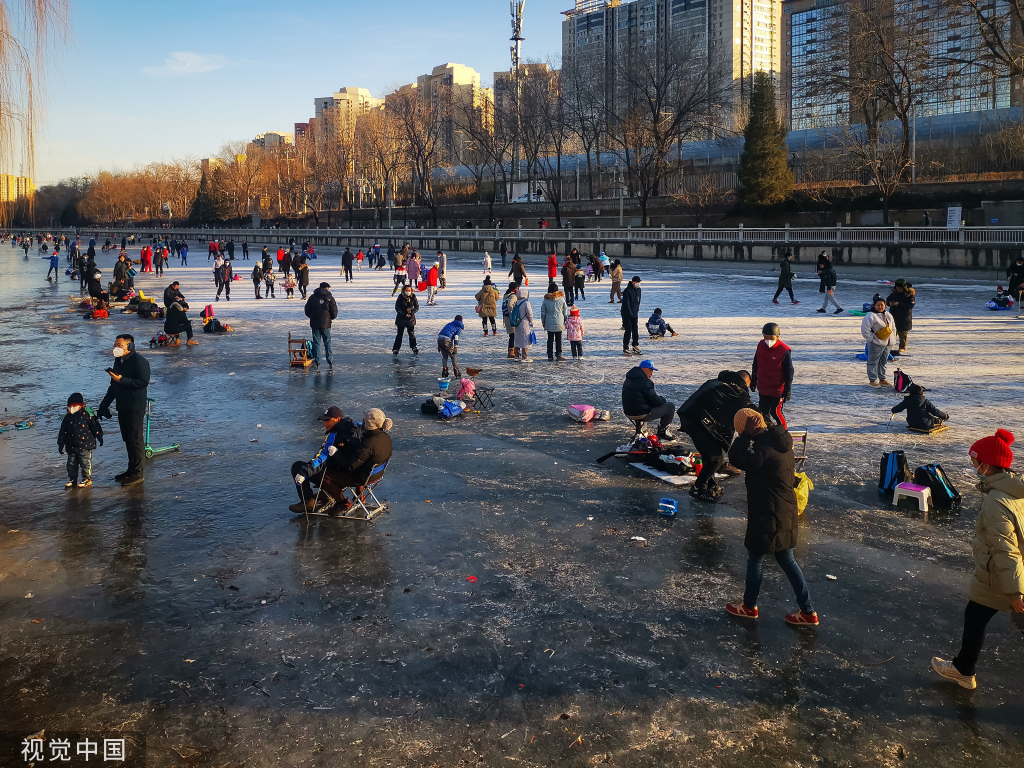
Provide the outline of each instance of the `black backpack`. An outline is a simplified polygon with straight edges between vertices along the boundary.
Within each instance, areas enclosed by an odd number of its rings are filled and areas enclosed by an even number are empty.
[[[903,451],[883,452],[880,465],[880,477],[878,485],[879,495],[892,494],[899,483],[910,481],[911,475],[908,462]]]
[[[930,488],[934,507],[942,509],[959,509],[961,501],[961,496],[954,488],[940,464],[927,464],[919,467],[915,470],[913,483]]]

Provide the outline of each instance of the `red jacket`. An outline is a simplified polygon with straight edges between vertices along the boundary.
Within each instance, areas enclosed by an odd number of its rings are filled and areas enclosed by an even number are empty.
[[[428,286],[435,287],[438,285],[438,267],[432,267],[428,272],[426,281]]]
[[[794,376],[794,371],[790,348],[780,340],[770,348],[763,339],[757,345],[751,371],[751,389],[755,389],[760,394],[771,397],[782,397],[789,394]]]
[[[548,256],[548,274],[549,280],[554,280],[558,273],[558,261],[556,255],[553,254]]]

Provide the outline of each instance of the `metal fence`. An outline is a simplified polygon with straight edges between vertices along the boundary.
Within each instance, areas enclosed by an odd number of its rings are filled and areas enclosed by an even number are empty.
[[[246,240],[255,244],[280,244],[309,242],[315,245],[367,245],[379,240],[383,245],[433,241],[453,243],[486,243],[495,242],[551,244],[560,243],[591,243],[779,245],[783,244],[891,246],[941,246],[960,247],[983,246],[1024,247],[1024,227],[965,227],[957,229],[938,227],[842,227],[791,228],[787,226],[764,228],[741,226],[734,228],[675,227],[645,228],[634,227],[558,228],[402,228],[350,229],[346,228],[290,229],[216,228],[202,229],[182,228],[162,229],[139,227],[124,229],[82,228],[83,237],[110,238],[118,242],[125,233],[149,238],[161,235],[195,241],[218,239]]]

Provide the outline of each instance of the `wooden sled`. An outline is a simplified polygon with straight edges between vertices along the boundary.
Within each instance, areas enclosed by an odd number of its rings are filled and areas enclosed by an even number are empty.
[[[311,365],[313,361],[309,354],[305,338],[297,338],[293,339],[289,331],[288,338],[289,365],[293,367],[307,367]]]
[[[950,426],[943,424],[932,428],[928,430],[911,427],[908,426],[908,430],[912,432],[923,434],[933,434],[947,430]]]

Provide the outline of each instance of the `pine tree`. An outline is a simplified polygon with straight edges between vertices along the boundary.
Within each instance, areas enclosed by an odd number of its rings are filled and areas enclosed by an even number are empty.
[[[203,173],[197,193],[190,211],[188,220],[190,224],[207,224],[220,222],[224,219],[222,210],[223,206],[218,204],[216,193],[212,190],[207,175]]]
[[[740,159],[738,196],[742,202],[765,205],[783,201],[791,194],[794,183],[794,176],[787,163],[786,131],[778,118],[774,85],[769,74],[764,72],[757,72],[754,77],[749,104],[749,116],[744,131],[744,148]]]

